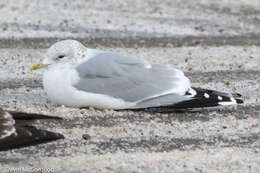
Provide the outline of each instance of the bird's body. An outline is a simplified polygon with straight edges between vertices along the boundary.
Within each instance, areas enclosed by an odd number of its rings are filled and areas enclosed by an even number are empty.
[[[46,56],[43,62],[45,68],[48,64],[48,69],[44,72],[43,81],[44,88],[50,100],[56,104],[75,107],[90,107],[117,109],[140,109],[166,107],[185,109],[216,106],[221,105],[230,105],[243,102],[237,99],[238,95],[226,93],[222,93],[210,90],[205,90],[191,87],[190,80],[185,76],[183,72],[168,65],[156,64],[152,64],[147,61],[140,58],[130,57],[111,52],[100,51],[86,48],[79,42],[72,40],[67,40],[56,43],[48,49]]]

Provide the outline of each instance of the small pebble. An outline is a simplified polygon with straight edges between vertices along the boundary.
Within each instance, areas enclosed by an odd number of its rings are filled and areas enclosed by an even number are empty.
[[[82,138],[86,140],[90,140],[91,138],[91,136],[87,134],[83,134],[82,137]]]

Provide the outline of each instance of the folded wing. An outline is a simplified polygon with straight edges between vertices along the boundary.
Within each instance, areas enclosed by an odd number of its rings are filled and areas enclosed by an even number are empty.
[[[96,55],[82,64],[78,65],[76,69],[79,75],[79,80],[73,83],[73,85],[76,89],[88,92],[107,95],[116,98],[123,99],[124,101],[137,103],[142,102],[143,107],[148,106],[143,101],[153,98],[173,93],[179,96],[184,95],[186,91],[190,88],[190,82],[188,78],[186,78],[182,72],[167,65],[150,64],[146,61],[142,59],[124,56],[115,53],[103,52]],[[175,101],[174,98],[171,98],[171,103],[186,99],[188,98],[180,97]],[[149,102],[149,106],[154,106]],[[160,100],[163,100],[162,96]]]

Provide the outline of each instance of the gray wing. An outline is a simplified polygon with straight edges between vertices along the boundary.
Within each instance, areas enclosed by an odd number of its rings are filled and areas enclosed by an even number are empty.
[[[189,80],[180,71],[170,67],[166,65],[151,65],[146,61],[138,58],[123,56],[118,54],[107,52],[102,53],[98,54],[93,57],[85,62],[77,66],[76,69],[81,79],[76,83],[73,86],[79,90],[95,93],[107,95],[117,98],[119,98],[129,102],[133,102],[142,101],[149,98],[156,96],[160,96],[167,91],[179,87],[180,81],[180,76],[186,78],[185,81]]]

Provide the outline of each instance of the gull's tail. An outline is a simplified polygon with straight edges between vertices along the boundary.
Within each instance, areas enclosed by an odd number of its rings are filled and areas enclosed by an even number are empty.
[[[182,101],[172,105],[169,105],[157,107],[147,108],[146,110],[150,111],[159,112],[169,112],[184,111],[191,110],[189,111],[195,110],[199,110],[203,108],[215,107],[219,106],[230,105],[234,105],[243,103],[243,99],[239,99],[241,96],[241,94],[235,93],[228,93],[205,89],[199,88],[190,88],[190,90],[186,92],[186,96],[190,97],[192,99],[188,100]]]

